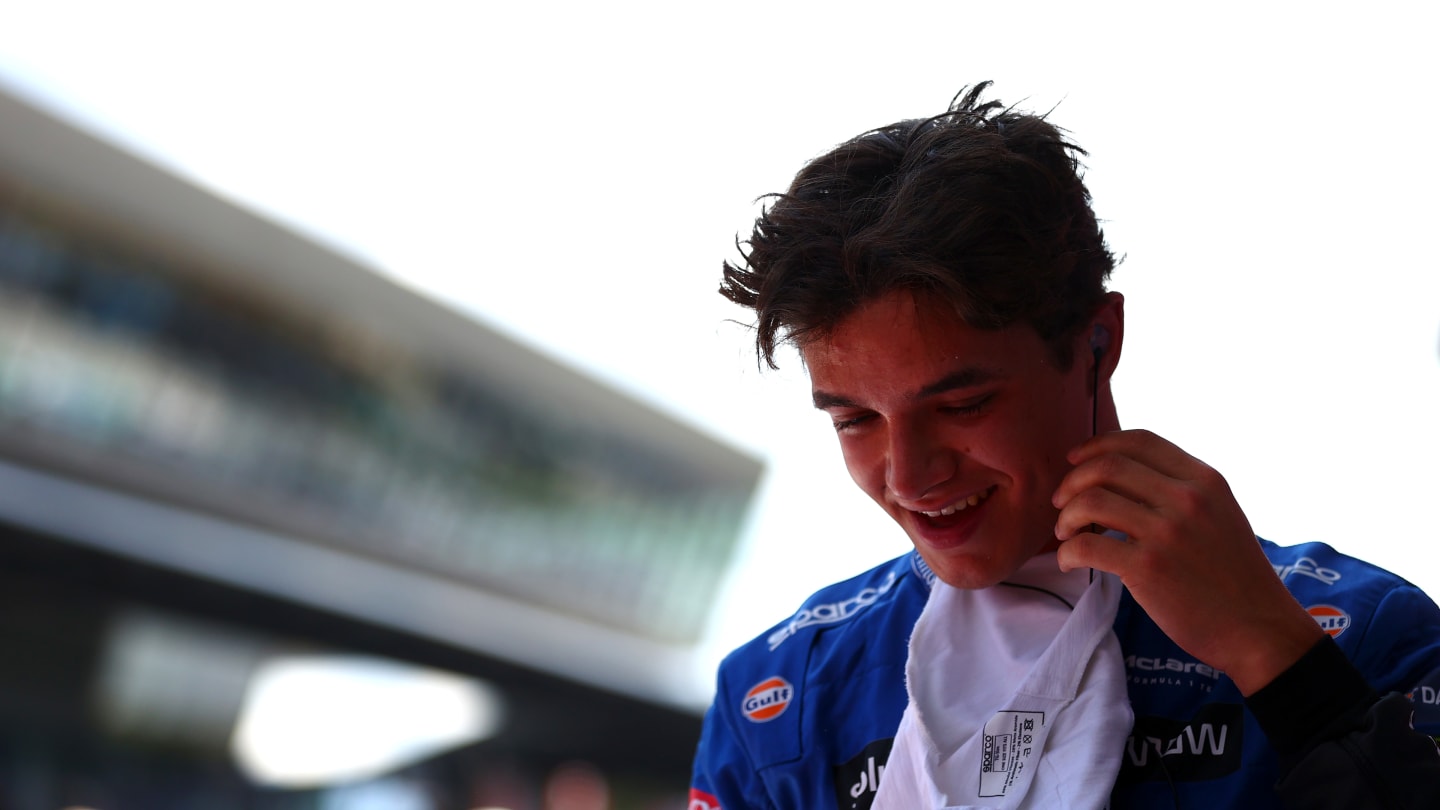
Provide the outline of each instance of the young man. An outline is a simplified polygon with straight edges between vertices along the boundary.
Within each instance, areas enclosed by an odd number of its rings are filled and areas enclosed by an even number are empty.
[[[887,807],[1440,807],[1440,713],[1420,697],[1440,690],[1440,608],[1405,580],[1316,543],[1284,548],[1256,538],[1221,475],[1156,434],[1121,429],[1110,385],[1124,340],[1124,300],[1104,287],[1113,265],[1078,170],[1081,151],[1043,118],[982,101],[983,84],[963,93],[946,113],[865,133],[808,164],[757,221],[742,263],[725,265],[721,294],[757,313],[757,352],[770,366],[781,343],[795,344],[811,377],[814,405],[831,416],[851,477],[909,534],[915,552],[815,594],[797,613],[725,659],[696,758],[690,808],[850,808]]]

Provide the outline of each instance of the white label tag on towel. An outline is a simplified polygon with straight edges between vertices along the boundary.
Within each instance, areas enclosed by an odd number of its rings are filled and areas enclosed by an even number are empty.
[[[1044,711],[999,711],[984,726],[981,760],[979,797],[1002,797],[1018,789],[1022,795],[1032,776],[1048,733]]]

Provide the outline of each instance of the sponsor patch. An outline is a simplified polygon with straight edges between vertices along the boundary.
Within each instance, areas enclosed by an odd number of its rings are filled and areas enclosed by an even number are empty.
[[[689,794],[688,810],[721,810],[721,806],[718,799],[710,794],[692,787]]]
[[[742,703],[742,713],[753,722],[768,722],[784,712],[794,696],[794,688],[787,680],[778,676],[773,676],[760,682],[748,690]]]
[[[1044,712],[1006,710],[997,713],[984,725],[979,797],[1004,797],[1015,787],[1022,795],[1032,778],[1048,732]]]
[[[773,651],[799,630],[814,625],[835,623],[840,622],[873,603],[893,587],[897,579],[896,575],[892,570],[883,583],[876,587],[865,587],[852,596],[838,602],[817,604],[804,608],[797,612],[785,626],[771,634],[767,639],[768,648]]]
[[[850,760],[834,767],[833,772],[835,792],[838,810],[870,810],[893,745],[893,738],[872,741]]]
[[[1183,660],[1172,658],[1148,657],[1131,654],[1124,659],[1127,669],[1143,672],[1174,673],[1188,675],[1195,675],[1212,680],[1217,680],[1220,676],[1219,671],[1197,660]]]
[[[1285,580],[1292,574],[1303,576],[1318,580],[1328,586],[1333,584],[1342,578],[1342,574],[1336,570],[1319,566],[1311,557],[1301,557],[1292,565],[1271,565],[1280,579]]]
[[[1405,694],[1415,706],[1412,726],[1432,736],[1440,732],[1440,668],[1426,675],[1412,690]]]
[[[1307,611],[1316,621],[1324,631],[1332,637],[1337,637],[1348,628],[1351,618],[1348,613],[1337,607],[1322,604],[1309,607]]]
[[[1136,717],[1131,735],[1127,741],[1118,781],[1123,783],[1153,781],[1195,781],[1219,778],[1234,772],[1240,768],[1244,726],[1243,705],[1218,703],[1204,706],[1188,721],[1149,716]]]
[[[1193,658],[1177,658],[1166,656],[1145,656],[1132,653],[1124,659],[1128,683],[1137,686],[1182,687],[1210,693],[1218,683],[1223,673]]]

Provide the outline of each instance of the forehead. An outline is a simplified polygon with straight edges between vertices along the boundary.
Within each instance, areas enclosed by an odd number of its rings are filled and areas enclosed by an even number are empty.
[[[917,391],[950,374],[971,369],[984,369],[993,376],[1010,376],[1034,365],[1049,366],[1049,355],[1038,335],[1029,326],[1017,325],[996,330],[982,330],[966,324],[948,303],[935,297],[917,296],[907,291],[896,291],[864,303],[828,333],[807,343],[801,350],[814,389],[849,388],[891,388]]]
[[[932,336],[961,337],[960,333],[974,331],[947,302],[937,296],[918,294],[905,290],[894,290],[866,301],[838,321],[833,328],[807,346],[806,350],[831,351],[901,336],[905,333],[916,332]]]

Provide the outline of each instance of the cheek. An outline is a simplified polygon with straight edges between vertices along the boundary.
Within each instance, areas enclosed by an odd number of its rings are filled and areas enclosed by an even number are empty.
[[[1075,447],[1089,438],[1090,418],[1088,407],[1072,413],[1073,408],[1067,407],[1058,412],[1052,412],[1044,422],[1036,423],[1045,425],[1043,429],[1037,429],[1029,438],[1031,443],[1030,448],[1042,486],[1053,489],[1072,468],[1066,456]],[[1062,398],[1061,402],[1070,403]]]
[[[874,497],[878,497],[884,486],[884,460],[883,455],[870,452],[864,442],[842,440],[841,447],[844,462],[852,480],[864,491]]]
[[[1029,442],[1033,448],[1047,456],[1055,455],[1062,459],[1071,448],[1089,437],[1092,414],[1092,402],[1089,397],[1081,395],[1068,381],[1060,381],[1033,398],[1023,420],[1028,427],[1027,435],[1023,440]]]
[[[985,440],[970,443],[964,453],[973,462],[993,469],[1023,489],[1051,487],[1058,479],[1052,481],[1062,465],[1068,467],[1065,457],[1071,447],[1064,439],[1065,429],[1056,423],[1054,413],[1046,415],[1008,420],[1005,424],[993,423]]]

